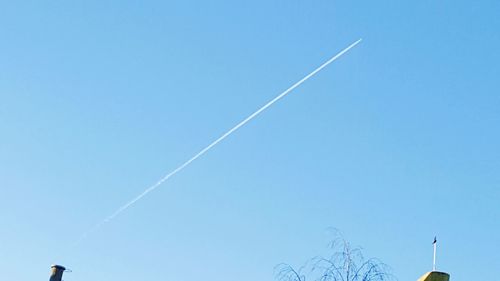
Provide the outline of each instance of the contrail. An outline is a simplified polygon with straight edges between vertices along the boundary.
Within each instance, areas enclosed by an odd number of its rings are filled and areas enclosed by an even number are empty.
[[[361,42],[363,39],[359,39],[325,62],[320,66],[297,82],[280,94],[232,128],[200,151],[188,160],[163,177],[157,182],[145,190],[137,196],[119,208],[113,213],[84,233],[74,244],[76,246],[90,234],[98,229],[103,225],[109,222],[149,193],[156,189],[164,182],[185,168],[200,157],[237,130],[253,119],[262,112],[287,95],[296,88],[330,64]]]

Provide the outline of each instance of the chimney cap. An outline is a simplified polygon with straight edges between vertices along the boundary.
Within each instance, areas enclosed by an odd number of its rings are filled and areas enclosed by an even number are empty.
[[[66,269],[65,267],[60,265],[54,264],[50,266],[52,267],[50,268],[54,268],[65,271]]]

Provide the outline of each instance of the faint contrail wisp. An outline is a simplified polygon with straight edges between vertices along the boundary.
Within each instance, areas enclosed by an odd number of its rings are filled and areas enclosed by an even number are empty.
[[[325,62],[320,66],[297,82],[246,118],[211,143],[185,162],[172,171],[167,174],[154,184],[125,204],[119,208],[113,213],[84,233],[74,244],[76,246],[91,233],[112,220],[120,214],[145,196],[160,186],[164,182],[182,170],[230,135],[243,126],[272,105],[287,95],[292,91],[324,68],[347,52],[363,40],[359,39]]]

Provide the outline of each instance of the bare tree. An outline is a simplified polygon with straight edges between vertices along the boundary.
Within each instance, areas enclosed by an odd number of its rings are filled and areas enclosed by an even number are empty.
[[[376,258],[365,259],[362,254],[361,248],[357,247],[353,247],[344,239],[340,233],[336,232],[335,237],[329,245],[329,249],[333,252],[327,256],[318,256],[311,259],[304,265],[297,269],[287,264],[280,264],[275,267],[275,273],[277,281],[306,281],[306,277],[311,280],[320,281],[385,281],[392,280],[393,276],[389,272],[389,268],[383,263]]]

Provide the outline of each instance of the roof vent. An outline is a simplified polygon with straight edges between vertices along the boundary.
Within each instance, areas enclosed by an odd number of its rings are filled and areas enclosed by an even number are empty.
[[[62,281],[62,277],[63,273],[66,269],[64,266],[58,265],[52,265],[51,268],[51,275],[49,281]]]

